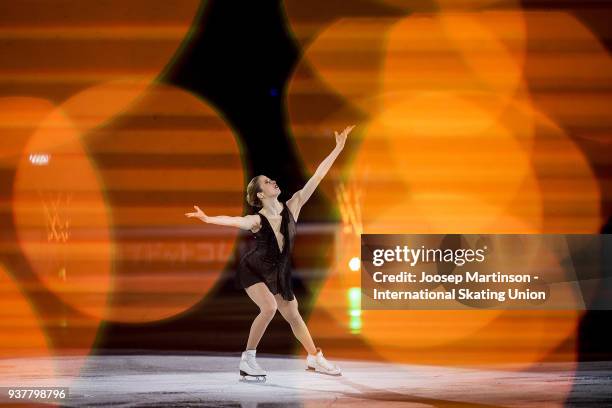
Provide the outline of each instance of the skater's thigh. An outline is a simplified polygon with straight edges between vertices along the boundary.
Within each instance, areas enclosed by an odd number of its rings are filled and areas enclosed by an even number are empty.
[[[250,286],[244,289],[248,295],[259,308],[263,311],[276,311],[277,307],[277,303],[275,298],[263,281]]]
[[[278,309],[282,316],[286,318],[294,316],[299,315],[298,304],[297,298],[294,295],[294,299],[290,301],[284,300],[280,294],[274,295],[278,306]]]

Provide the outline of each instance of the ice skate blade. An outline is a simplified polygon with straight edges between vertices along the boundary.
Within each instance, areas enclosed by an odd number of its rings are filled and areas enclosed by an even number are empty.
[[[324,372],[325,371],[320,371],[313,367],[307,366],[308,367],[304,370],[316,373],[321,374],[332,376],[342,376],[342,374],[341,372],[336,374]]]
[[[240,370],[240,381],[243,382],[255,382],[253,383],[262,382],[266,382],[266,375],[250,375],[245,372],[242,370]]]

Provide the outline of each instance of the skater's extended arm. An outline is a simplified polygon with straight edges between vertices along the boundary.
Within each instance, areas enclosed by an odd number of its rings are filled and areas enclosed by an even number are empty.
[[[227,216],[223,215],[219,216],[208,216],[197,206],[193,207],[198,211],[184,214],[188,217],[194,217],[199,219],[204,222],[219,225],[237,227],[245,230],[249,230],[260,223],[260,218],[256,215],[247,215],[243,217],[239,216]]]
[[[294,214],[298,214],[300,209],[307,201],[314,192],[316,188],[327,173],[338,156],[343,149],[348,134],[355,126],[350,126],[346,128],[339,134],[335,131],[336,141],[336,146],[333,150],[320,164],[311,178],[307,182],[303,188],[295,193],[287,203]]]

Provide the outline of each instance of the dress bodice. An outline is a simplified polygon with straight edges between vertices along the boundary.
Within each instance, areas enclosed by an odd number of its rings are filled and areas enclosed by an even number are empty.
[[[265,228],[264,223],[268,226],[274,235],[278,246],[281,253],[284,248],[285,242],[285,235],[282,231],[283,217],[283,212],[285,211],[285,207],[283,205],[283,209],[279,215],[278,220],[274,220],[271,222],[269,218],[261,213],[258,213],[262,219],[261,223],[261,227],[258,232]],[[274,229],[274,225],[278,225],[278,230]]]
[[[271,223],[266,216],[258,212],[261,219],[261,227],[258,231],[254,233],[258,247],[264,247],[268,249],[268,256],[276,258],[281,257],[287,253],[290,253],[293,247],[293,241],[295,234],[295,221],[290,211],[286,205],[286,203],[282,203],[283,207],[281,214],[279,230],[279,235],[277,235]],[[282,250],[279,240],[279,236],[282,237]]]

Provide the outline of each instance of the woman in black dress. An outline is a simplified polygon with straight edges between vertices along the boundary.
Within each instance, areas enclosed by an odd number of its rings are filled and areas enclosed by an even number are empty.
[[[349,126],[340,133],[335,132],[336,146],[318,167],[305,186],[284,203],[278,200],[281,191],[274,180],[262,175],[254,177],[248,185],[246,198],[250,205],[262,209],[256,214],[242,217],[222,216],[208,216],[202,212],[198,206],[193,206],[198,212],[186,213],[187,217],[196,217],[207,223],[236,227],[253,232],[257,245],[240,259],[234,284],[238,288],[244,288],[248,295],[259,307],[260,312],[253,322],[250,331],[246,349],[242,354],[240,365],[241,375],[265,376],[266,372],[257,363],[255,359],[256,348],[266,328],[278,309],[290,325],[294,334],[308,352],[307,369],[331,375],[341,375],[340,369],[325,359],[320,348],[315,346],[309,331],[298,310],[298,303],[291,286],[290,259],[296,230],[295,225],[302,207],[310,197],[344,147],[347,136],[355,126]]]

